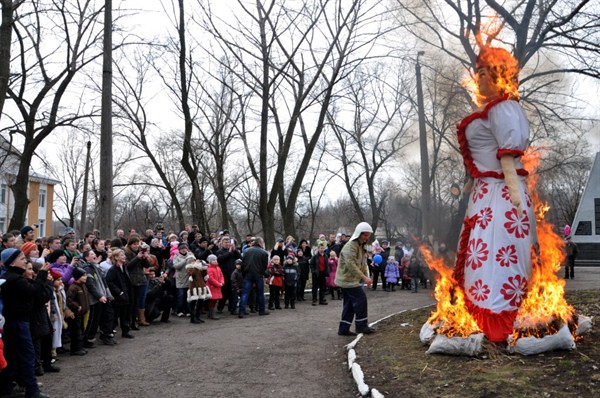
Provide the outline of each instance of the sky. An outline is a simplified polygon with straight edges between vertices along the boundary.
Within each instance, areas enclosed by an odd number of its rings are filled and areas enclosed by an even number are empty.
[[[172,26],[163,9],[161,4],[169,4],[169,1],[149,0],[122,0],[113,2],[114,8],[125,7],[129,10],[139,10],[135,16],[127,19],[135,33],[148,39],[166,33]],[[577,88],[582,96],[589,99],[590,107],[589,111],[591,117],[600,120],[600,108],[596,106],[597,100],[600,96],[600,84],[592,79],[582,79],[577,82]],[[170,105],[170,101],[167,97],[163,99],[157,98],[152,104],[149,111],[153,114],[163,114],[161,118],[166,128],[174,123],[178,123],[180,118],[173,112],[177,111]],[[592,151],[600,152],[600,124],[595,129],[590,131],[588,137],[592,147]],[[58,147],[62,144],[61,139],[55,135],[50,137],[44,146],[49,153],[54,152],[53,148]],[[227,1],[221,1],[212,3],[217,4],[222,12],[227,9]],[[34,160],[35,171],[43,172],[43,166],[39,160]],[[435,56],[427,53],[423,60],[426,62],[428,56]]]

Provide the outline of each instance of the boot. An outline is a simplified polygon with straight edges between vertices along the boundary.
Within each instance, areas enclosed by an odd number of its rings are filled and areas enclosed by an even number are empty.
[[[130,327],[131,330],[138,331],[140,330],[135,319],[132,319]]]
[[[215,309],[213,308],[209,308],[209,313],[208,318],[214,320],[218,320],[221,318],[216,317],[215,314]]]
[[[145,321],[145,309],[139,309],[138,312],[138,325],[141,326],[148,326],[151,324]]]
[[[190,323],[195,324],[199,323],[196,317],[197,307],[200,305],[197,305],[197,301],[196,300],[189,302],[189,307],[191,312],[190,319]]]
[[[204,323],[205,321],[200,318],[200,314],[202,313],[202,305],[203,303],[197,305],[195,311],[192,311],[192,317],[194,317],[197,323]]]

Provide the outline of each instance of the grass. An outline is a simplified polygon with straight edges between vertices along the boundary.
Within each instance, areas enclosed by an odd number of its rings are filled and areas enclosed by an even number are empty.
[[[425,354],[427,347],[422,345],[419,339],[420,328],[429,316],[430,309],[402,313],[377,324],[377,333],[362,339],[357,347],[358,362],[362,367],[365,374],[365,382],[389,397],[501,397],[563,397],[600,396],[600,330],[594,326],[592,333],[577,341],[577,349],[572,351],[555,351],[533,356],[510,355],[490,344],[485,346],[485,353],[478,358],[458,357]],[[597,318],[600,314],[600,290],[567,292],[567,301],[574,306],[578,313]],[[409,326],[399,326],[405,323]]]

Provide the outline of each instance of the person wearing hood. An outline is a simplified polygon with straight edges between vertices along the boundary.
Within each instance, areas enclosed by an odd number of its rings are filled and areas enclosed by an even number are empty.
[[[364,290],[360,284],[364,283],[368,289],[372,286],[372,281],[369,276],[367,262],[367,251],[365,246],[373,232],[372,228],[367,222],[362,222],[357,225],[353,234],[347,244],[345,244],[339,256],[338,267],[336,271],[335,284],[341,288],[344,294],[342,315],[338,330],[338,335],[347,336],[354,336],[358,333],[370,334],[375,331],[368,324],[367,298]],[[354,320],[356,333],[349,330]]]

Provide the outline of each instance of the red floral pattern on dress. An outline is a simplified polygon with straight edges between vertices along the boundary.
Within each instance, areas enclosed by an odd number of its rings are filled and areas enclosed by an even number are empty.
[[[510,201],[510,194],[508,186],[505,185],[502,189],[501,194],[502,198],[508,201]]]
[[[504,297],[504,299],[509,300],[510,305],[515,307],[519,307],[524,296],[526,294],[528,282],[526,278],[520,275],[518,275],[509,277],[507,283],[504,283],[501,290],[501,293]]]
[[[516,238],[523,238],[529,235],[530,225],[528,215],[524,210],[522,213],[522,217],[518,217],[517,213],[517,209],[513,207],[513,208],[505,213],[505,215],[507,222],[504,223],[504,227],[505,227],[509,234],[514,234]]]
[[[475,185],[473,193],[473,203],[477,203],[477,200],[482,199],[488,192],[488,183],[482,180],[478,180],[478,181]]]
[[[511,264],[517,264],[518,260],[516,249],[515,245],[509,245],[499,249],[496,255],[496,261],[503,267],[510,267]]]
[[[480,227],[480,228],[485,230],[491,221],[493,216],[492,209],[489,207],[484,207],[479,213],[479,215],[476,222]]]
[[[480,238],[475,241],[475,239],[470,240],[469,243],[467,253],[466,266],[471,268],[475,270],[483,266],[483,263],[488,259],[489,251],[487,248],[489,246]]]
[[[532,200],[530,196],[526,191],[525,193],[525,197],[527,206],[530,207],[532,206]]]
[[[487,284],[483,284],[483,281],[479,278],[469,290],[470,295],[472,296],[475,301],[482,301],[487,300],[490,290]]]

